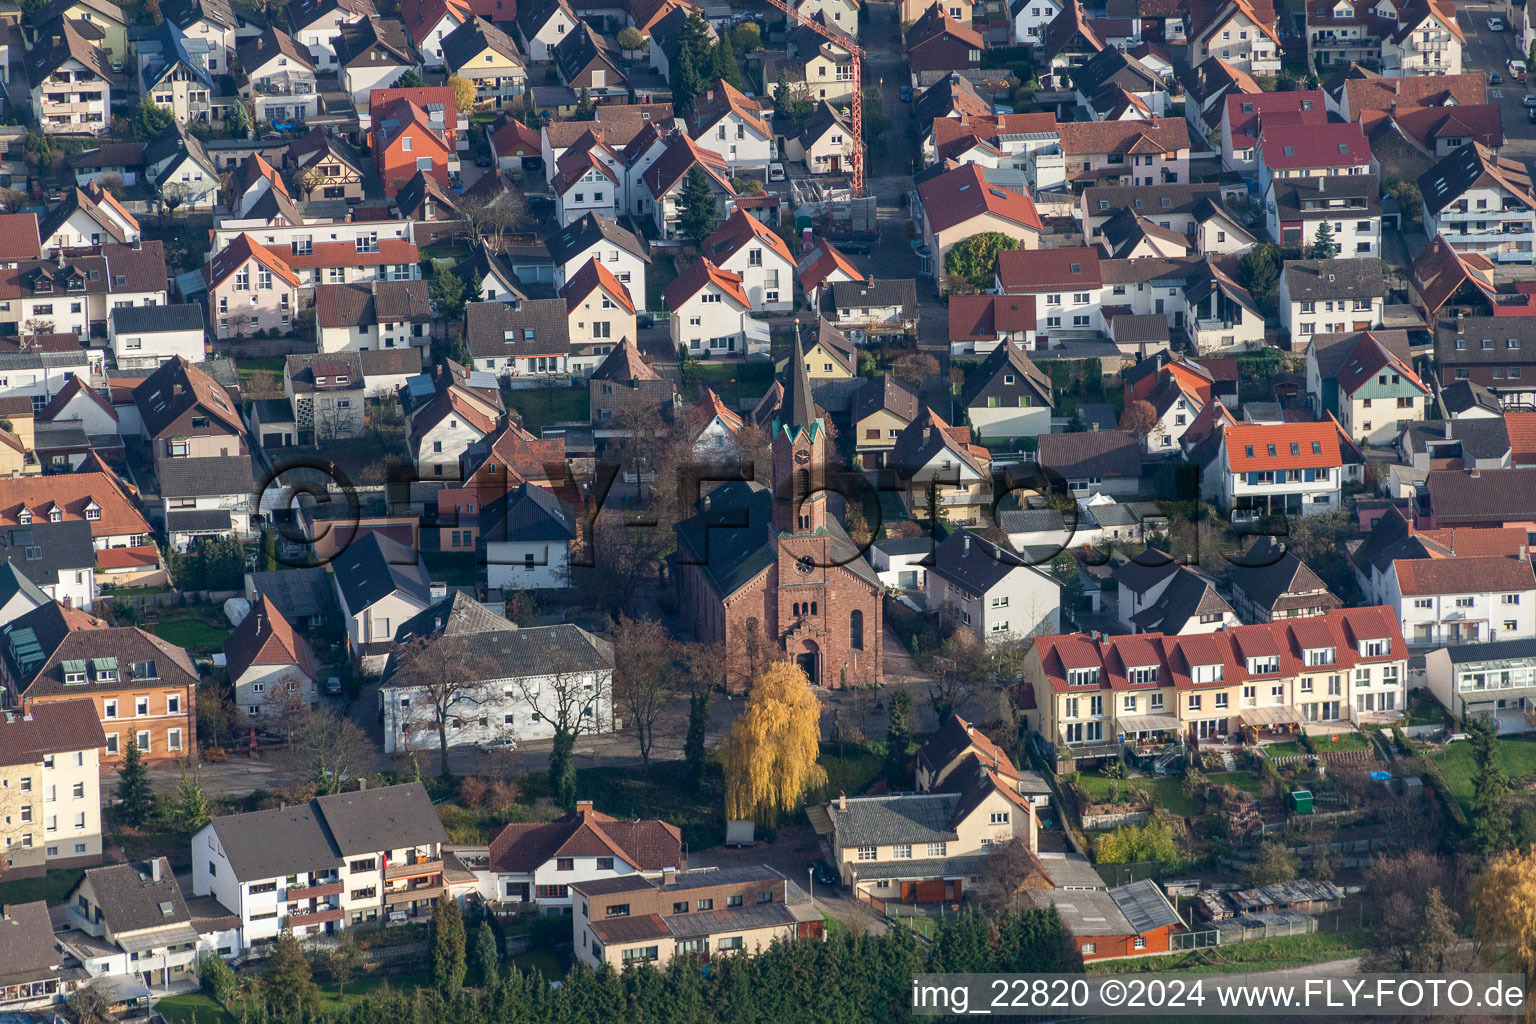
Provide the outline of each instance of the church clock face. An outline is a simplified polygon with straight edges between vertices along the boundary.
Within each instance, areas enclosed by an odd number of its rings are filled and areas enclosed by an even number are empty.
[[[794,456],[794,460],[797,464],[802,465],[809,463],[811,457],[809,452],[803,449],[795,452]]]

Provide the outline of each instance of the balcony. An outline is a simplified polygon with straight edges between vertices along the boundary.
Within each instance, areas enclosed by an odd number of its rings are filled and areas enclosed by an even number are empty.
[[[443,866],[441,859],[419,861],[411,864],[390,864],[385,867],[385,880],[390,881],[400,879],[420,877],[441,873]]]
[[[385,892],[384,900],[386,907],[392,907],[423,900],[428,900],[440,898],[445,894],[445,888],[440,885],[413,888],[390,891]]]
[[[293,914],[288,916],[287,922],[290,927],[297,927],[322,924],[342,920],[344,913],[342,909],[337,908],[302,914]]]
[[[287,886],[285,897],[287,901],[294,901],[333,896],[342,894],[344,886],[342,882],[337,881],[305,886]]]
[[[302,96],[313,95],[316,91],[311,83],[289,83],[283,84],[263,81],[254,84],[255,91],[259,94],[269,96]]]

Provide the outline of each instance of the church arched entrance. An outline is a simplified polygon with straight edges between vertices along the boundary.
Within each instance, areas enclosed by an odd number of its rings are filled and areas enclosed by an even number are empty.
[[[813,640],[802,640],[800,652],[796,656],[796,663],[804,672],[811,685],[820,685],[820,677],[821,661],[819,647]]]

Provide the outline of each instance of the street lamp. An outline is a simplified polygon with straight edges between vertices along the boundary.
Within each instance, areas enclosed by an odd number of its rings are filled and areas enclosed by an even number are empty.
[[[808,872],[809,894],[812,899],[814,899],[814,867],[809,867]]]

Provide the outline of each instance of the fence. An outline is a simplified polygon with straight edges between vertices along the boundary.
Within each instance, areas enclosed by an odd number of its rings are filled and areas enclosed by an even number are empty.
[[[265,338],[251,337],[210,341],[214,354],[236,358],[243,357],[278,357],[290,354],[306,354],[318,351],[315,341],[292,335]]]
[[[1102,814],[1085,814],[1081,816],[1082,825],[1085,830],[1092,830],[1114,828],[1126,825],[1139,825],[1148,820],[1150,813],[1143,811],[1121,812]]]

